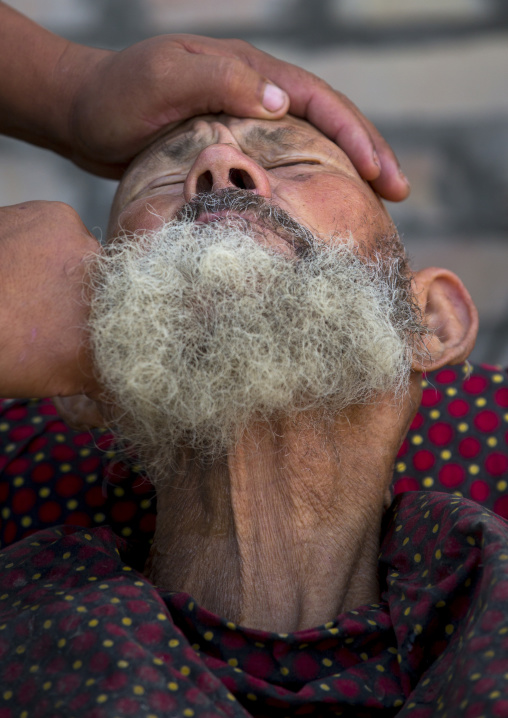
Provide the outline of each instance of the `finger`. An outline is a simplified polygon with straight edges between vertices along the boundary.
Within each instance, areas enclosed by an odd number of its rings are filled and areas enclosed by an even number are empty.
[[[362,177],[369,182],[375,180],[381,174],[381,163],[372,137],[367,127],[363,117],[343,95],[336,93],[327,87],[318,87],[308,100],[305,110],[305,115],[310,122],[315,125],[339,146],[349,157]]]
[[[381,196],[391,201],[397,202],[406,199],[410,193],[410,183],[400,168],[395,156],[387,143],[384,143],[385,147],[378,144],[378,152],[381,163],[381,172],[378,178],[371,182],[372,188]]]
[[[239,117],[253,117],[261,119],[277,119],[285,115],[289,108],[290,102],[288,94],[268,80],[256,70],[235,57],[195,55],[190,58],[180,81],[181,93],[177,107],[182,117],[190,117],[195,114],[224,112]],[[172,91],[172,102],[176,104],[174,90],[174,85]]]
[[[281,61],[246,44],[240,42],[235,49],[250,63],[288,93],[291,99],[290,112],[301,117],[305,117],[341,147],[348,155],[361,176],[372,183],[375,190],[384,198],[394,201],[400,201],[409,195],[409,184],[402,173],[395,155],[388,144],[377,130],[348,98],[333,89],[326,83],[305,70]]]
[[[318,87],[315,92],[309,99],[305,112],[307,119],[333,140],[349,157],[362,178],[370,182],[377,193],[386,199],[393,201],[400,201],[409,195],[409,186],[407,180],[401,172],[396,156],[388,144],[377,130],[346,97],[326,87]],[[293,113],[293,101],[289,110]]]
[[[381,169],[381,173],[375,180],[371,182],[373,189],[379,194],[385,198],[392,201],[401,201],[407,198],[410,192],[410,184],[407,178],[402,171],[399,163],[395,154],[390,146],[377,129],[368,119],[363,118],[373,140],[378,155],[380,159]]]
[[[287,93],[274,82],[269,80],[251,60],[266,55],[248,43],[240,40],[221,40],[200,36],[182,34],[172,36],[173,42],[177,42],[185,52],[187,62],[193,56],[202,58],[205,72],[203,79],[212,81],[218,94],[217,99],[223,111],[236,110],[236,114],[269,119],[279,118],[286,114],[289,108],[290,101]]]

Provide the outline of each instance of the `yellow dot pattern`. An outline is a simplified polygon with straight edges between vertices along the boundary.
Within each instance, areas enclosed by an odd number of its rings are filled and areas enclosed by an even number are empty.
[[[156,516],[152,491],[137,496],[141,470],[140,465],[132,466],[127,473],[123,468],[122,480],[111,482],[109,478],[109,464],[105,460],[105,452],[98,447],[106,431],[97,428],[90,432],[75,432],[69,429],[49,410],[51,404],[48,400],[23,402],[0,400],[0,440],[2,444],[2,454],[8,458],[5,469],[0,468],[0,484],[2,483],[3,471],[7,472],[10,489],[8,500],[0,509],[0,515],[3,520],[13,519],[7,537],[3,538],[3,528],[0,524],[0,548],[3,540],[10,543],[23,537],[26,533],[69,520],[75,526],[87,520],[93,527],[107,523],[113,526],[116,532],[130,538],[140,533],[143,538],[152,531],[154,520],[142,525],[143,519]],[[28,502],[26,511],[21,510],[22,502],[12,503],[22,489],[35,493],[36,501],[24,497],[23,501]],[[25,468],[15,473],[9,471],[10,462],[18,460],[29,463]],[[125,499],[125,516],[114,503],[118,491],[122,491]],[[36,431],[39,445],[35,451],[31,448],[34,438],[29,431]],[[118,459],[117,451],[107,451],[109,458],[114,461]],[[21,427],[24,433],[21,439],[14,433]],[[97,497],[103,505],[97,510]],[[18,412],[17,416],[9,414],[11,410]],[[90,505],[87,491],[96,492],[90,495]],[[56,424],[61,430],[54,432]],[[12,536],[13,526],[17,533]]]
[[[422,406],[395,463],[394,480],[395,492],[421,489],[443,491],[477,501],[508,518],[508,449],[504,422],[508,421],[508,383],[506,374],[492,369],[465,365],[461,368],[439,371],[423,384],[425,401]],[[425,451],[431,459],[424,458]]]
[[[110,658],[117,669],[126,672],[134,669],[137,661],[123,659],[118,652],[124,638],[107,631],[101,617],[96,617],[92,607],[70,588],[60,591],[57,580],[51,590],[54,594],[54,600],[62,605],[61,612],[48,619],[42,610],[43,604],[29,600],[22,594],[11,603],[30,618],[39,620],[39,626],[52,635],[66,612],[82,622],[88,631],[93,629],[99,645]],[[402,519],[397,524],[399,543],[413,558],[412,569],[422,580],[422,589],[440,592],[436,579],[437,563],[447,566],[446,522],[452,520],[452,513],[461,509],[458,503],[445,517],[439,517],[422,505],[419,516],[426,515],[430,533],[435,529],[432,541],[416,543],[413,535],[407,532]],[[165,668],[169,647],[175,662],[172,676],[168,675],[164,685],[168,692],[175,692],[190,684],[199,666],[181,652],[187,644],[185,639],[175,638],[166,614],[153,614],[150,631],[171,630],[164,637],[164,649],[157,655],[150,655],[150,665],[154,668]],[[68,563],[75,577],[97,593],[104,592],[104,602],[120,611],[125,600],[114,593],[118,577],[105,577],[103,573],[88,576],[88,565],[77,563],[73,551],[61,551],[62,564]],[[412,631],[412,641],[417,642],[426,629],[424,621],[415,612],[410,587],[405,585],[407,567],[398,571],[388,571],[388,581],[394,589],[398,587],[401,611]],[[335,690],[333,679],[340,679],[340,669],[331,649],[329,654],[319,657],[317,677],[313,685],[316,692],[327,695]],[[434,602],[433,609],[439,615],[441,638],[449,646],[455,641],[466,640],[453,618],[451,606],[444,597]],[[481,452],[466,468],[467,481],[482,479],[485,471],[484,456],[487,449],[503,451],[498,436],[487,432],[480,439]],[[424,488],[439,488],[439,469],[448,462],[453,462],[454,448],[447,445],[434,452],[438,463],[421,474]],[[203,626],[199,631],[199,651],[216,650],[221,642],[221,632],[226,629],[234,632],[243,630],[230,622],[219,626],[213,623],[213,629]],[[326,633],[327,641],[340,641],[340,646],[348,646],[347,650],[356,651],[355,639],[341,634],[341,620],[325,623],[321,630]],[[372,658],[366,650],[358,648],[357,654],[365,665],[377,673],[380,681],[384,675],[394,676],[389,663],[380,657]],[[92,697],[96,703],[107,703],[108,714],[115,715],[112,693],[102,685],[100,677],[86,680],[88,686],[95,686]],[[122,612],[115,621],[119,628],[128,632],[137,628],[143,619],[135,613]],[[34,663],[27,641],[13,647],[17,654],[24,657],[31,673],[39,673],[45,664]],[[427,446],[428,424],[423,423],[409,437],[409,443],[416,451]],[[149,690],[149,684],[133,675],[133,679],[128,682],[131,700],[143,699]],[[467,439],[474,426],[474,414],[469,414],[466,420],[455,424],[456,432],[454,442]],[[277,668],[278,680],[296,680],[291,660],[284,655]],[[224,658],[224,670],[230,670],[230,676],[243,674],[241,653]],[[350,619],[361,620],[374,631],[380,629],[375,619],[377,608],[371,607],[372,616],[368,618],[360,611],[348,612]],[[482,534],[472,532],[463,538],[471,552],[482,551]],[[414,470],[411,457],[402,456],[395,465],[395,473],[401,475]],[[72,653],[73,637],[70,632],[54,641],[61,651]],[[263,701],[262,690],[249,686],[243,694],[242,701]],[[498,476],[491,484],[491,490],[496,496],[508,489],[506,477]],[[433,421],[449,419],[446,403],[438,409],[434,408],[427,413]],[[29,578],[40,585],[47,581],[46,569],[32,568]],[[117,574],[131,586],[135,585],[136,574],[126,565]],[[40,685],[43,691],[54,694],[57,679],[44,675]],[[407,654],[392,646],[385,652],[404,667]],[[77,674],[87,668],[87,659],[76,657],[67,663]],[[27,512],[18,519],[22,527],[27,528],[33,527],[34,517]],[[102,475],[91,473],[86,476],[87,489],[101,482]],[[64,503],[69,510],[78,510],[81,506],[76,498],[70,496]],[[53,496],[48,486],[37,487],[37,494],[42,500]],[[486,699],[494,701],[504,694],[495,687],[486,692]],[[439,718],[447,706],[443,690],[437,700]],[[61,475],[72,474],[72,463],[63,461],[59,468]],[[19,490],[26,485],[23,476],[15,475],[11,484]],[[4,686],[3,699],[12,702],[16,697],[10,686]],[[281,633],[271,639],[290,645],[292,635]],[[125,490],[117,486],[111,492],[117,500],[125,500]],[[443,392],[448,401],[457,396],[454,387],[447,387]],[[395,695],[390,698],[389,708],[400,707],[402,699]],[[180,714],[192,716],[199,713],[196,707],[187,706]],[[481,651],[482,660],[488,661],[496,655],[491,649]],[[132,528],[126,524],[118,530],[127,538],[131,535]],[[94,521],[105,521],[106,513],[100,510],[94,513]],[[504,375],[500,374],[491,381],[499,388],[503,386]],[[309,643],[300,643],[293,649],[303,653],[308,650]],[[471,403],[482,410],[486,405],[480,396]],[[83,541],[95,542],[95,533],[83,533]],[[56,435],[56,440],[64,447],[67,439],[66,433]],[[46,461],[42,450],[34,457],[39,465]],[[495,634],[503,637],[502,630],[508,631],[508,626],[498,625]],[[265,644],[259,640],[253,643],[259,651],[265,651]],[[139,503],[148,509],[153,501],[143,498]],[[373,684],[366,683],[363,690],[374,694]],[[466,486],[461,484],[457,492],[468,495]],[[81,449],[83,458],[90,456],[90,448]],[[454,677],[448,672],[442,681],[453,681]],[[8,520],[12,515],[11,507],[2,507],[9,510],[4,520]],[[54,698],[54,706],[66,705],[59,696],[60,703]],[[1,623],[0,630],[5,631],[9,624]],[[140,590],[147,584],[138,581]],[[187,607],[189,611],[195,610],[189,603]],[[259,705],[257,709],[262,715],[262,709]],[[469,705],[462,700],[461,706]],[[503,555],[508,559],[508,550]],[[472,624],[470,631],[476,630]],[[6,601],[12,601],[9,595]],[[108,583],[105,578],[112,578]]]

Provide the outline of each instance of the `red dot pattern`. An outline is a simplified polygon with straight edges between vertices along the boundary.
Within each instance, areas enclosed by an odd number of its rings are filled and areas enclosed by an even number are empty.
[[[132,548],[105,526],[88,530],[66,526],[48,529],[0,551],[0,716],[107,718],[114,716],[194,716],[200,718],[291,716],[395,716],[398,712],[410,718],[458,715],[457,708],[466,705],[468,718],[506,715],[508,580],[508,526],[476,503],[437,493],[421,492],[398,495],[387,515],[379,566],[382,600],[342,613],[326,624],[295,633],[279,634],[240,627],[203,609],[187,594],[160,591],[130,566]],[[476,480],[471,490],[482,496],[482,481]]]
[[[485,481],[481,480],[477,480],[472,483],[470,490],[471,498],[480,503],[484,502],[488,498],[490,491],[489,484]]]
[[[508,381],[506,372],[496,367],[480,366],[472,368],[465,366],[449,367],[427,376],[424,383],[422,403],[396,461],[393,486],[395,494],[410,490],[430,490],[450,492],[475,500],[504,517],[508,518],[508,455]]]
[[[140,546],[140,557],[147,549],[155,527],[156,505],[154,491],[139,469],[122,463],[112,445],[112,437],[102,431],[78,432],[69,429],[59,418],[51,401],[0,400],[0,441],[3,449],[0,455],[0,545],[5,546],[37,531],[58,523],[87,527],[109,524],[117,534]]]

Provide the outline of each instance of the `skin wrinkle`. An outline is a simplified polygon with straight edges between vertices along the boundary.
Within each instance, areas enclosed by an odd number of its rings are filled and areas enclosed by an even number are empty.
[[[375,574],[376,542],[360,540],[364,520],[358,510],[358,481],[351,481],[349,490],[345,493],[340,471],[336,476],[336,497],[330,497],[328,486],[330,475],[322,465],[321,470],[313,473],[315,480],[325,491],[324,502],[317,501],[315,521],[308,521],[313,516],[312,507],[305,502],[307,484],[300,481],[297,474],[283,470],[279,476],[277,485],[283,497],[288,497],[289,502],[273,500],[265,506],[260,524],[252,515],[259,503],[255,494],[245,511],[237,504],[235,513],[244,514],[246,510],[253,528],[245,534],[245,517],[240,551],[248,551],[252,545],[254,550],[245,569],[246,573],[262,574],[265,563],[272,565],[284,565],[290,578],[290,589],[285,584],[281,575],[275,575],[264,585],[246,585],[244,600],[256,603],[258,594],[269,592],[273,597],[278,591],[287,595],[288,589],[295,597],[299,625],[317,625],[308,614],[308,603],[315,601],[319,604],[323,582],[334,585],[338,570],[348,586],[345,599],[355,606],[373,598],[367,593],[372,587],[372,578]],[[309,562],[319,567],[320,581],[316,585],[307,583],[303,593],[299,587],[307,576],[301,566]],[[337,534],[337,499],[339,497],[344,526],[342,536]],[[371,506],[368,515],[368,522],[372,527],[376,513]],[[294,519],[303,504],[306,516],[300,513],[301,523]],[[359,593],[355,585],[357,575],[361,577],[362,588]],[[329,521],[323,513],[324,504],[330,507]],[[252,472],[247,472],[247,491],[252,482]],[[292,469],[298,464],[298,458],[293,454]],[[337,565],[334,558],[338,556],[345,558]],[[275,553],[270,553],[272,540],[276,548]],[[300,558],[293,564],[291,557]],[[374,506],[376,502],[374,492],[372,496]],[[295,506],[295,497],[300,498]],[[316,466],[323,462],[318,459]],[[350,474],[355,474],[354,467]]]
[[[252,151],[252,147],[258,147],[259,157],[262,157],[263,144],[265,150],[272,151],[291,150],[303,136],[297,130],[290,128],[278,128],[271,130],[261,127],[253,127],[246,135],[242,144],[243,149]],[[196,137],[196,133],[192,132],[173,138],[164,138],[160,145],[154,148],[152,156],[156,158],[167,158],[178,163],[184,163],[194,156],[208,144],[208,139],[204,137]],[[305,147],[313,144],[307,140],[303,145]]]
[[[261,145],[265,144],[277,150],[289,150],[299,143],[297,141],[302,139],[302,134],[294,129],[287,127],[281,127],[271,130],[264,127],[252,127],[246,135],[245,142],[246,147]],[[302,144],[304,148],[313,142],[306,141]]]
[[[156,158],[167,158],[178,163],[183,163],[191,157],[193,152],[197,151],[199,149],[192,135],[185,135],[174,139],[171,143],[165,142],[159,147],[157,149],[153,156]]]
[[[167,543],[173,546],[172,564],[175,568],[173,579],[176,585],[186,585],[200,580],[203,574],[201,566],[203,561],[213,571],[207,578],[203,593],[204,604],[219,606],[224,616],[234,616],[234,595],[241,595],[240,578],[240,569],[232,564],[229,557],[238,553],[227,471],[220,463],[212,469],[212,476],[208,477],[204,468],[192,460],[188,452],[184,452],[178,473],[172,472],[170,510],[181,518],[192,539],[191,544],[177,540],[183,526],[173,521],[164,522],[158,521],[157,528],[159,539],[153,546],[145,568],[145,574],[152,574],[156,583],[157,568],[161,560],[165,561],[165,553],[160,551],[158,547]],[[158,516],[165,516],[170,508],[166,504],[166,495],[158,495]],[[224,592],[225,584],[230,588]]]
[[[243,145],[247,150],[257,145],[258,149],[256,156],[258,160],[264,161],[268,164],[274,159],[270,152],[278,152],[282,149],[290,150],[300,142],[303,135],[293,128],[278,128],[274,130],[254,126],[247,134]],[[148,158],[155,163],[159,160],[169,159],[177,164],[183,165],[208,145],[209,140],[206,136],[196,137],[196,133],[192,132],[175,137],[165,137],[149,151]],[[313,143],[308,141],[302,144],[305,148]],[[263,145],[265,145],[265,150],[263,153]]]

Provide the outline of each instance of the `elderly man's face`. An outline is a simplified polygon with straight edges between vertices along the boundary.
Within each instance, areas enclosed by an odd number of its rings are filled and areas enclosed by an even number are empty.
[[[371,242],[374,237],[382,236],[393,229],[390,219],[380,200],[360,177],[342,150],[306,122],[291,117],[275,122],[214,115],[188,121],[166,134],[132,164],[122,181],[112,209],[109,233],[112,237],[121,230],[134,231],[157,228],[163,220],[173,219],[179,210],[198,194],[230,188],[246,189],[265,198],[282,209],[316,235],[325,239],[332,235],[347,236],[352,232],[357,242]],[[279,245],[283,252],[288,248],[265,229],[268,244]],[[218,216],[206,213],[199,217],[200,221],[216,220]]]
[[[90,326],[93,351],[100,377],[122,416],[120,432],[148,460],[167,467],[171,459],[160,460],[162,447],[182,446],[221,452],[232,446],[249,423],[319,409],[330,417],[352,405],[371,400],[380,393],[401,394],[408,383],[415,339],[422,333],[403,252],[388,214],[368,185],[362,181],[343,152],[311,126],[292,118],[273,122],[212,116],[188,122],[166,135],[134,162],[121,184],[112,211],[108,244],[95,272]]]

